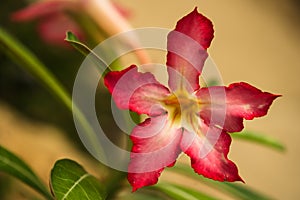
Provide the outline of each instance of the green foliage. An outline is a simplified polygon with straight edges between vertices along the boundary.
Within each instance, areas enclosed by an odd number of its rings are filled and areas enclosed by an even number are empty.
[[[56,162],[51,172],[51,178],[50,182],[52,191],[56,199],[59,200],[102,200],[106,198],[106,194],[104,186],[94,177],[90,174],[85,171],[82,166],[75,162],[67,159],[63,159]]]
[[[181,164],[177,164],[177,165],[169,169],[176,172],[202,182],[221,191],[230,195],[231,196],[235,197],[235,199],[248,200],[269,200],[274,199],[251,189],[250,188],[239,183],[221,182],[212,180],[199,175],[194,172],[189,166]]]
[[[265,135],[258,133],[260,134],[258,134],[254,132],[246,131],[242,131],[244,132],[233,133],[230,135],[234,138],[243,140],[255,143],[281,151],[284,151],[285,149],[284,145],[280,142],[275,139]]]
[[[120,194],[118,197],[114,198],[114,200],[167,200],[165,199],[169,200],[170,199],[166,196],[161,195],[161,193],[156,190],[154,190],[142,189],[138,191],[133,193],[131,192],[127,192],[127,191]]]
[[[99,156],[105,158],[104,152],[100,145],[97,142],[97,137],[89,123],[81,111],[76,105],[72,103],[72,99],[68,93],[62,85],[40,60],[28,49],[23,45],[15,38],[8,34],[7,32],[0,28],[0,49],[9,56],[12,60],[28,71],[43,83],[45,87],[65,105],[73,114],[78,120],[81,124],[87,135],[91,144]],[[77,39],[74,35],[71,39]]]
[[[99,70],[103,73],[103,77],[107,72],[111,71],[111,70],[101,58],[94,52],[84,44],[80,42],[78,38],[70,31],[66,33],[66,36],[65,41],[69,42],[74,48],[93,62],[97,68]]]
[[[205,200],[216,200],[216,199],[203,193],[199,191],[194,190],[186,187],[175,184],[169,183],[161,183],[154,186],[152,186],[152,188],[157,189],[161,191],[170,197],[174,200],[200,200],[198,199]]]
[[[0,146],[0,171],[1,171],[5,172],[17,178],[34,189],[40,193],[46,198],[48,199],[52,199],[51,195],[45,186],[41,181],[30,168],[27,164],[11,152]]]
[[[56,96],[72,111],[72,103],[71,99],[69,95],[64,88],[59,82],[47,68],[31,51],[9,34],[0,27],[0,50],[2,51],[15,62],[22,67],[33,74],[37,78]]]
[[[85,56],[88,56],[91,52],[92,54],[92,50],[88,48],[85,44],[81,43],[76,35],[69,31],[66,34],[66,36],[65,41],[69,42],[73,47]]]

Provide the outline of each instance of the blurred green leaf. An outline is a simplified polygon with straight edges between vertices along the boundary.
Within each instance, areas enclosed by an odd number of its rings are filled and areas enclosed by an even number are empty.
[[[81,124],[86,134],[89,141],[93,148],[97,153],[97,155],[104,159],[106,158],[103,150],[99,144],[97,137],[93,129],[79,108],[74,104],[72,104],[72,100],[69,94],[51,72],[47,70],[46,66],[28,49],[16,39],[5,31],[0,28],[0,49],[9,57],[15,62],[28,71],[41,81],[51,93],[59,99],[73,114],[78,120]],[[70,38],[76,41],[76,36]]]
[[[40,193],[47,199],[53,199],[51,195],[45,186],[41,181],[30,168],[27,164],[15,155],[4,148],[0,146],[0,171],[6,172],[7,173],[17,178],[39,192]]]
[[[86,172],[83,167],[74,161],[66,159],[63,159],[56,162],[51,172],[51,178],[50,182],[52,191],[54,195],[57,200],[102,200],[106,198],[106,193],[103,185],[94,177]]]
[[[233,133],[230,135],[234,138],[240,139],[242,140],[249,141],[260,144],[264,146],[270,147],[280,151],[284,151],[285,149],[284,145],[277,140],[268,136],[258,133],[256,133],[248,131],[244,131],[242,132]]]
[[[250,188],[239,183],[221,182],[206,178],[195,173],[190,166],[178,163],[177,165],[169,169],[170,170],[174,171],[181,174],[200,181],[217,189],[234,197],[237,199],[246,200],[269,200],[274,199],[251,189]]]
[[[200,200],[198,199],[205,200],[216,200],[216,198],[211,197],[199,191],[188,188],[174,184],[170,183],[160,183],[152,187],[152,188],[157,189],[161,191],[170,197],[175,200]]]
[[[49,90],[53,93],[72,111],[72,102],[70,97],[62,85],[56,79],[52,74],[40,61],[32,52],[19,42],[0,27],[0,50],[2,51],[15,62],[23,68],[24,68],[30,72],[36,77],[44,83]]]
[[[123,196],[120,198],[117,199],[122,200],[164,200],[164,199],[151,196],[150,196],[143,194],[133,194],[129,195],[129,194],[125,196]]]
[[[138,191],[138,192],[123,194],[116,198],[118,200],[165,200],[167,199],[165,198],[170,199],[166,197],[164,198],[158,195],[159,194],[155,191],[143,192]]]
[[[209,87],[216,86],[220,85],[220,82],[219,81],[215,79],[212,79],[208,81],[206,86]]]

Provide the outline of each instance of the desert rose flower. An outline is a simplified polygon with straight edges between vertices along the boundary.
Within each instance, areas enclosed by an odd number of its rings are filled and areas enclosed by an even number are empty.
[[[232,161],[227,158],[231,142],[231,138],[228,133],[241,131],[243,127],[243,119],[249,120],[266,115],[271,104],[279,95],[264,92],[244,82],[230,84],[228,87],[223,86],[201,87],[198,80],[208,54],[207,50],[214,36],[213,23],[195,9],[195,10],[178,21],[176,28],[168,34],[167,56],[168,86],[164,86],[156,80],[153,74],[139,72],[137,66],[133,65],[121,71],[111,71],[105,77],[104,82],[111,94],[118,107],[122,109],[128,109],[139,114],[145,114],[149,117],[133,129],[130,137],[133,144],[130,162],[128,168],[128,179],[134,191],[142,187],[156,184],[161,173],[165,167],[170,167],[174,165],[179,154],[183,152],[191,158],[191,165],[195,172],[208,178],[220,181],[243,181],[239,175],[237,167]]]

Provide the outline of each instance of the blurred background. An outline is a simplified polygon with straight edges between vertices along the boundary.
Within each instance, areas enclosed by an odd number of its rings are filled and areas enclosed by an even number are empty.
[[[286,151],[282,153],[251,143],[238,140],[233,141],[229,157],[238,165],[240,174],[248,185],[277,199],[297,200],[300,195],[300,161],[299,157],[300,149],[300,139],[298,127],[299,119],[300,85],[299,81],[300,67],[299,61],[300,49],[300,3],[296,0],[238,0],[222,1],[212,0],[208,1],[200,0],[179,1],[165,0],[143,0],[113,0],[117,4],[123,6],[129,14],[128,19],[133,28],[150,27],[174,28],[177,20],[191,11],[197,6],[199,11],[212,20],[215,28],[215,37],[209,50],[210,55],[218,67],[226,85],[234,82],[245,81],[264,91],[284,95],[273,103],[267,116],[251,121],[244,122],[246,129],[263,133],[278,139],[286,146]],[[71,113],[61,104],[34,78],[0,52],[0,144],[11,150],[29,162],[33,169],[47,182],[50,170],[56,159],[63,157],[69,157],[86,163],[88,169],[93,170],[94,161],[86,157],[74,127]],[[77,70],[84,58],[71,48],[67,46],[59,46],[45,42],[37,32],[37,19],[29,22],[16,22],[11,20],[11,13],[25,7],[28,2],[16,0],[2,0],[0,4],[0,25],[16,37],[35,53],[57,77],[71,93]],[[199,188],[203,186],[195,182],[190,182],[191,187]],[[166,173],[161,176],[167,179],[173,179],[172,175]],[[21,190],[16,192],[18,197],[26,195]],[[154,57],[152,61],[160,61],[165,58]],[[231,198],[220,196],[221,200]],[[3,180],[8,178],[0,176]]]

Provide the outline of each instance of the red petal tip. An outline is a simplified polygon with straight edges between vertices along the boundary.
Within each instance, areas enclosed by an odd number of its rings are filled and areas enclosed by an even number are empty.
[[[139,189],[136,187],[132,187],[132,191],[131,192],[133,193]]]
[[[241,182],[245,184],[246,184],[244,180],[240,177],[239,176],[239,180],[236,180]]]

